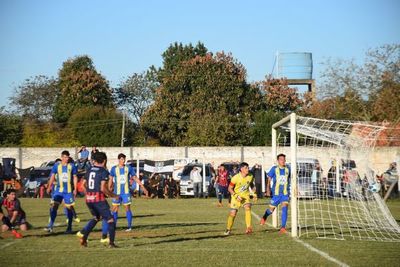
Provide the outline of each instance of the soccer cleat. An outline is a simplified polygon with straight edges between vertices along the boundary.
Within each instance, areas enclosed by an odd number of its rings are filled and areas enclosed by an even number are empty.
[[[266,221],[266,219],[262,218],[261,217],[260,224],[261,225],[265,225]]]
[[[75,219],[74,217],[74,220],[76,223],[80,223],[80,218],[76,217]]]
[[[47,227],[43,229],[45,230],[43,231],[49,232],[47,233],[52,233],[53,232],[53,228],[51,227]]]
[[[225,236],[229,236],[231,233],[231,231],[227,229],[224,233]]]
[[[83,237],[82,239],[81,237],[80,242],[81,247],[87,247],[87,242]]]
[[[23,238],[22,234],[18,233],[16,230],[12,230],[11,232],[14,236],[14,237],[18,239]]]
[[[72,234],[72,229],[68,229],[63,233],[66,234]]]
[[[222,203],[218,202],[217,206],[220,207],[224,206],[223,205]]]
[[[127,232],[131,232],[132,230],[132,228],[128,228],[124,231]]]
[[[83,238],[84,234],[79,231],[76,233],[76,235],[77,237],[82,238]]]
[[[110,243],[108,246],[108,248],[117,248],[119,247],[114,244],[114,243]]]
[[[245,233],[248,234],[252,234],[253,232],[253,231],[252,227],[247,227]]]
[[[102,244],[109,244],[110,241],[108,237],[104,238],[101,238],[100,241]]]
[[[282,227],[279,232],[281,234],[286,234],[287,232],[286,228]]]

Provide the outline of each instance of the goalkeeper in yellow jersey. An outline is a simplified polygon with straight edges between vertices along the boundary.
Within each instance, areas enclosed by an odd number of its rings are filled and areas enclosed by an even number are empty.
[[[229,235],[231,231],[238,209],[243,206],[245,210],[246,234],[250,234],[254,231],[252,230],[251,217],[251,207],[250,198],[256,196],[254,181],[254,177],[249,173],[249,165],[243,161],[240,165],[240,172],[233,176],[229,185],[228,190],[231,195],[231,204],[230,211],[227,222],[227,228],[224,234]]]

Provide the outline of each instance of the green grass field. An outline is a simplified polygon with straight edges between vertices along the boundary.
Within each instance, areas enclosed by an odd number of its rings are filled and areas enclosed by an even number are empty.
[[[123,231],[126,226],[124,211],[120,212],[121,218],[118,222],[116,241],[119,249],[110,249],[100,244],[100,222],[90,237],[88,248],[80,248],[78,238],[74,235],[64,235],[65,227],[65,217],[61,209],[56,222],[61,225],[55,228],[55,233],[49,234],[43,231],[48,221],[48,207],[49,199],[21,199],[23,207],[27,213],[29,222],[33,225],[33,229],[26,232],[23,239],[15,240],[9,232],[1,234],[0,245],[0,260],[1,266],[111,266],[173,266],[305,266],[333,266],[338,265],[307,248],[287,235],[279,235],[276,229],[266,226],[259,226],[257,218],[253,217],[254,235],[245,235],[244,212],[240,210],[231,236],[224,236],[223,232],[226,226],[227,207],[216,208],[216,198],[211,199],[141,199],[135,200],[132,209],[134,213],[134,231],[127,233]],[[300,239],[313,247],[350,266],[400,266],[400,243],[361,241],[345,241],[306,239]],[[76,209],[82,221],[78,224],[74,223],[74,230],[80,230],[90,217],[83,199],[78,199]],[[398,222],[400,219],[400,200],[388,202],[389,207]],[[259,200],[258,204],[252,207],[256,214],[261,215],[266,207],[266,200]]]

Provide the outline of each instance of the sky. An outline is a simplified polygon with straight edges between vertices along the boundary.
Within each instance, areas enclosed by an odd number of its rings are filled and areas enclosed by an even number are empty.
[[[162,62],[161,54],[174,42],[191,43],[203,42],[208,49],[213,52],[222,51],[229,52],[246,67],[249,82],[261,80],[272,71],[276,52],[311,52],[313,56],[314,71],[313,75],[317,83],[323,68],[322,63],[329,58],[354,59],[361,64],[367,50],[386,44],[400,43],[400,0],[323,0],[283,1],[258,0],[248,1],[230,0],[198,1],[182,0],[148,1],[70,0],[0,0],[0,106],[6,106],[16,87],[26,79],[37,75],[56,76],[64,61],[78,55],[89,55],[93,60],[97,70],[107,78],[112,86],[116,86],[125,78],[135,73],[142,72],[152,65],[161,66]]]

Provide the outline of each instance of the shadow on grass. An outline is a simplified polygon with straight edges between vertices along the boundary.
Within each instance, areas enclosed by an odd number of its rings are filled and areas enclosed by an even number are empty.
[[[154,242],[140,244],[136,244],[135,247],[141,246],[145,246],[161,244],[175,243],[187,241],[198,241],[205,240],[220,239],[228,237],[222,234],[220,235],[207,236],[197,237],[183,237],[172,239],[166,240],[162,240]]]

